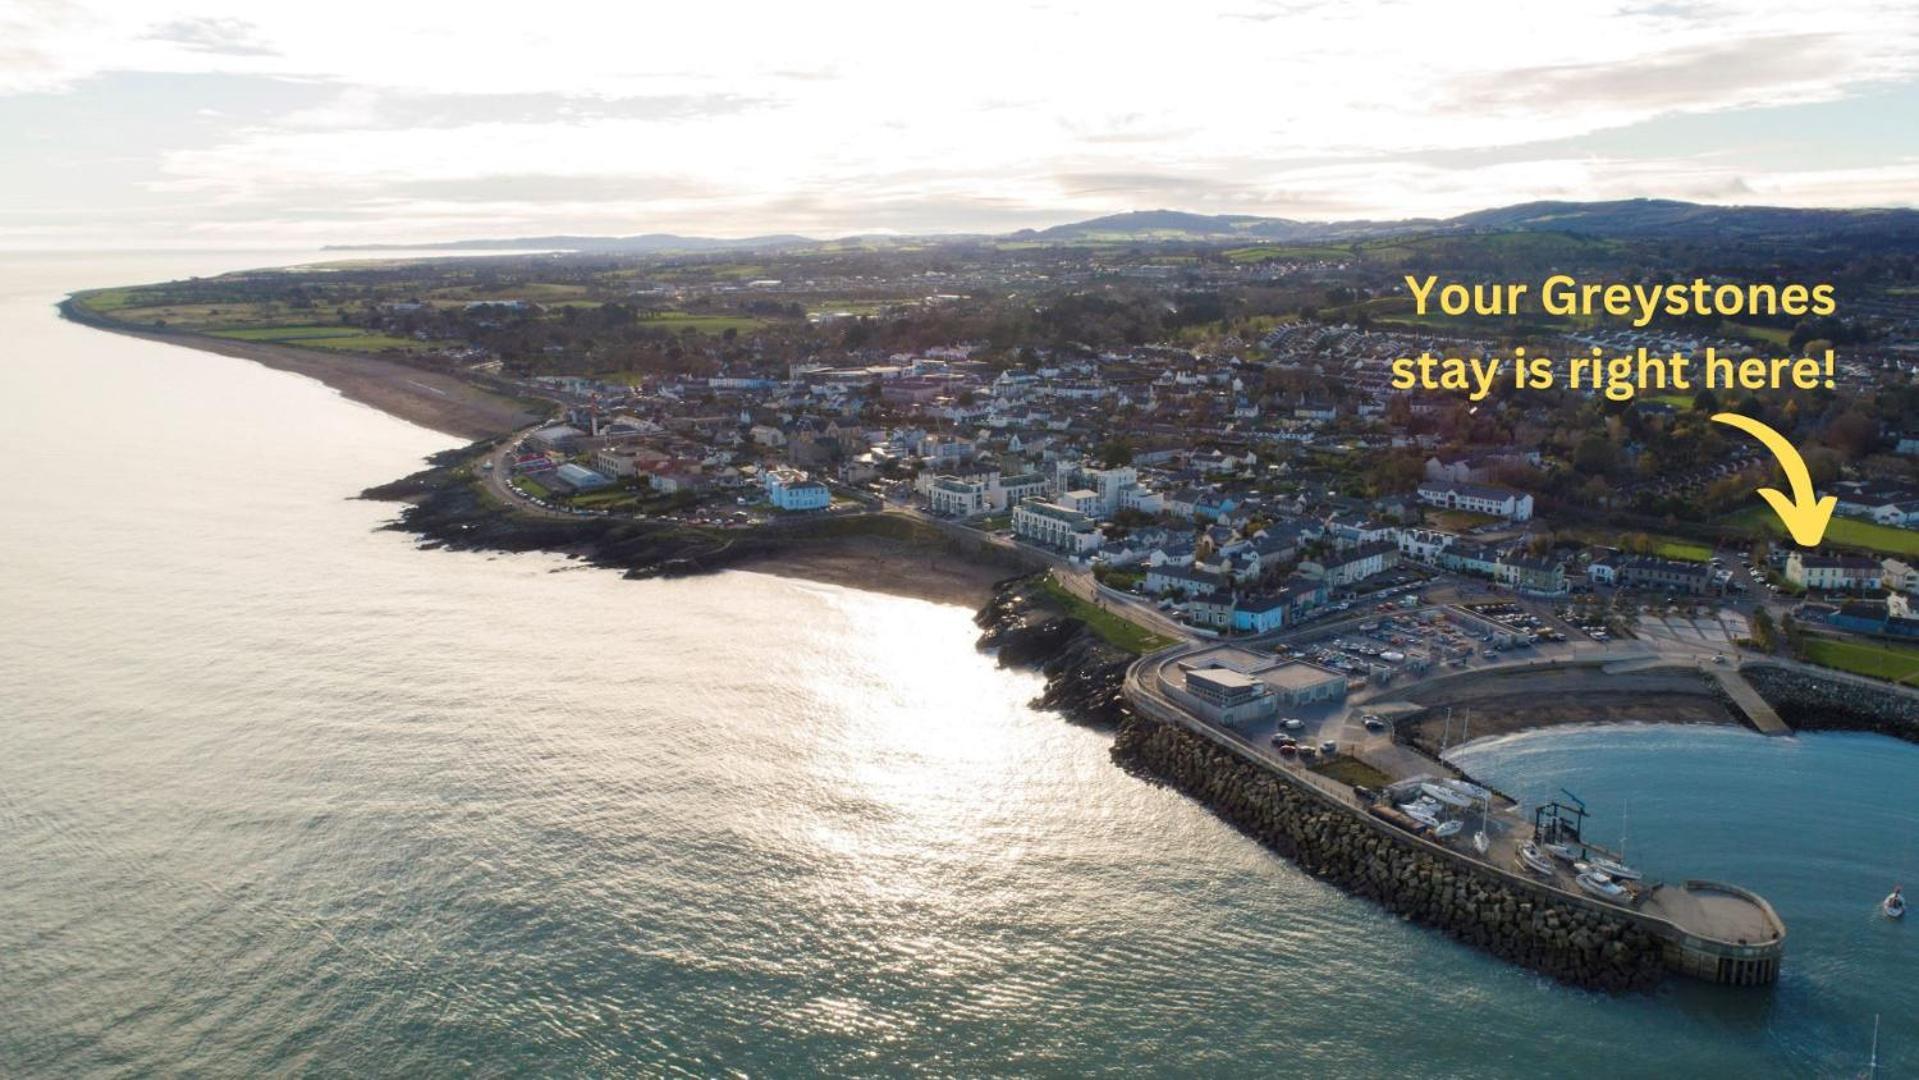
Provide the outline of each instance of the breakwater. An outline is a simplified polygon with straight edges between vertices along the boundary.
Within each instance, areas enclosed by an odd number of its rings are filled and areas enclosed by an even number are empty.
[[[1667,969],[1666,944],[1634,920],[1516,887],[1508,880],[1463,861],[1446,859],[1330,803],[1188,730],[1131,715],[1122,722],[1112,752],[1116,761],[1136,774],[1167,785],[1202,803],[1231,825],[1320,878],[1406,918],[1506,960],[1571,985],[1611,992],[1649,989],[1660,981]]]
[[[1824,677],[1804,670],[1765,664],[1746,664],[1739,671],[1761,696],[1796,730],[1865,731],[1919,744],[1919,697],[1889,686],[1878,686],[1855,680]]]

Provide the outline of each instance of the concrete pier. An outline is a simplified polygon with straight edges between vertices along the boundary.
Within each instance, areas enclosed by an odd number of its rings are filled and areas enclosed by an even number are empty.
[[[1793,734],[1779,715],[1737,670],[1721,667],[1710,669],[1721,687],[1734,704],[1741,710],[1755,729],[1768,736],[1781,736]]]

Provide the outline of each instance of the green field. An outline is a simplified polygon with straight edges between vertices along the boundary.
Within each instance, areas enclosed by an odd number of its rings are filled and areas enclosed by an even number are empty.
[[[1811,662],[1853,673],[1898,682],[1909,682],[1919,675],[1919,648],[1825,640],[1810,640],[1804,645],[1805,658]]]
[[[1661,538],[1653,550],[1655,556],[1666,559],[1695,562],[1708,562],[1712,557],[1713,549],[1703,544],[1669,538]]]
[[[1137,654],[1149,653],[1173,644],[1172,640],[1142,627],[1104,608],[1097,607],[1069,592],[1049,574],[1043,580],[1042,586],[1050,598],[1056,602],[1069,617],[1079,620],[1102,639],[1120,649]]]
[[[1919,556],[1919,531],[1885,526],[1850,518],[1833,516],[1825,536],[1825,544],[1864,549],[1883,554],[1904,557]],[[1773,537],[1786,536],[1785,527],[1773,511],[1765,507],[1753,507],[1731,516],[1726,523],[1740,527],[1761,529]]]
[[[426,348],[422,342],[407,338],[401,338],[348,326],[306,326],[253,327],[205,331],[211,336],[245,341],[359,352],[376,352],[390,349],[412,351]]]
[[[688,329],[707,334],[717,334],[729,329],[745,332],[757,329],[764,324],[762,320],[747,316],[723,315],[670,312],[641,318],[637,324],[643,327],[661,329],[678,334]]]

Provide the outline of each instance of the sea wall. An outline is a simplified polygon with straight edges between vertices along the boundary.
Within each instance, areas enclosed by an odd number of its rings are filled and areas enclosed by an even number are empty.
[[[1741,667],[1741,674],[1794,730],[1842,730],[1870,732],[1919,743],[1919,698],[1890,687],[1881,687],[1848,679],[1827,678],[1802,670],[1762,664],[1749,664]]]
[[[1402,916],[1493,955],[1571,985],[1610,992],[1644,990],[1660,982],[1666,970],[1665,945],[1631,920],[1519,888],[1496,874],[1435,855],[1385,826],[1375,826],[1346,808],[1337,807],[1191,731],[1130,714],[1122,720],[1112,752],[1116,761],[1136,774],[1167,785],[1205,805],[1226,822],[1320,878]]]

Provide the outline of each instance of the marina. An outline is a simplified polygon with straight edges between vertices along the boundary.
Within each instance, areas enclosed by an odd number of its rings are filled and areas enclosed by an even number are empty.
[[[1660,962],[1672,973],[1730,986],[1766,986],[1778,979],[1787,933],[1783,920],[1763,897],[1741,886],[1705,878],[1654,876],[1588,836],[1586,803],[1569,792],[1531,809],[1459,774],[1452,766],[1393,740],[1381,713],[1405,713],[1375,696],[1320,701],[1283,720],[1259,719],[1248,688],[1271,667],[1246,661],[1249,649],[1180,645],[1143,659],[1128,673],[1127,696],[1142,715],[1198,734],[1412,849],[1439,855],[1446,863],[1516,890],[1589,911],[1597,911],[1642,929],[1659,942]],[[1251,672],[1233,683],[1240,690],[1225,712],[1183,688],[1190,673],[1240,669]],[[1307,761],[1292,749],[1321,739],[1345,750]],[[1281,686],[1308,687],[1311,681],[1287,672]],[[1603,665],[1593,664],[1594,678],[1604,678]],[[1287,735],[1296,719],[1305,731]],[[1460,717],[1462,737],[1470,718]]]

